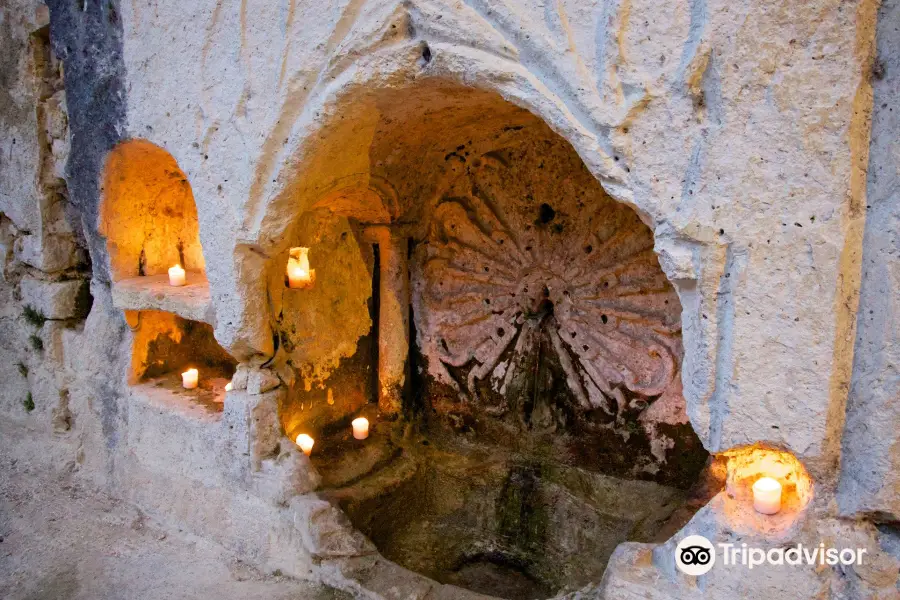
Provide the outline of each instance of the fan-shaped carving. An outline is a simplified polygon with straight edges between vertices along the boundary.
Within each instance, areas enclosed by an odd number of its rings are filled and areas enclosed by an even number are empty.
[[[464,400],[479,402],[495,415],[514,409],[534,423],[541,403],[572,405],[543,407],[551,414],[558,409],[581,412],[599,409],[616,416],[627,410],[642,410],[672,383],[680,363],[680,305],[654,254],[652,233],[630,209],[611,200],[583,169],[555,176],[537,169],[537,176],[523,177],[512,163],[522,157],[509,152],[488,154],[450,185],[434,210],[426,241],[418,247],[415,308],[420,344],[432,376],[457,390]]]

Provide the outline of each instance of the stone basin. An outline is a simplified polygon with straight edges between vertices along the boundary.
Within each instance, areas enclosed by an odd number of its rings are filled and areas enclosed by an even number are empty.
[[[406,434],[397,426],[379,422],[367,443],[348,449],[346,439],[324,440],[322,446],[335,448],[313,458],[323,477],[325,495],[341,506],[355,527],[367,536],[388,560],[440,582],[511,600],[551,597],[558,592],[577,589],[588,583],[600,581],[611,553],[621,541],[652,541],[669,518],[686,503],[685,491],[651,482],[616,478],[566,465],[538,456],[505,451],[452,436],[424,437]],[[368,465],[369,471],[360,475],[360,465]]]

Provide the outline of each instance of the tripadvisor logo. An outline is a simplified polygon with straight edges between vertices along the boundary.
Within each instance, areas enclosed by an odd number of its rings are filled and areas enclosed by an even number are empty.
[[[675,562],[678,569],[686,574],[696,576],[705,574],[712,568],[716,561],[716,555],[715,550],[711,542],[703,536],[691,535],[681,540],[675,551]]]
[[[814,546],[805,546],[801,544],[786,548],[782,547],[767,549],[749,547],[745,544],[720,543],[718,546],[724,566],[743,566],[750,569],[763,565],[789,565],[793,566],[810,565],[863,565],[863,555],[868,551],[863,548],[849,548],[839,549],[831,547],[826,548],[824,543]],[[703,536],[691,535],[681,540],[676,548],[674,557],[676,566],[683,573],[695,576],[702,575],[710,571],[716,562],[716,550],[711,542]]]

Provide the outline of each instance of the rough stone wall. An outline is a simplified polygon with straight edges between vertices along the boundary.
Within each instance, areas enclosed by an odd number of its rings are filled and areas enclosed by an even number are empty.
[[[201,233],[217,314],[217,337],[237,355],[269,354],[273,346],[258,273],[280,254],[282,233],[302,212],[295,178],[325,139],[319,125],[345,117],[344,128],[363,132],[372,125],[362,114],[342,113],[354,90],[413,87],[424,77],[441,77],[501,93],[507,99],[534,112],[568,140],[613,197],[635,207],[655,233],[662,264],[682,297],[685,346],[684,387],[691,421],[710,451],[762,439],[783,444],[822,467],[835,462],[852,350],[844,341],[853,330],[864,185],[860,183],[868,136],[867,98],[875,4],[825,0],[812,3],[657,3],[564,3],[550,10],[531,2],[451,4],[436,1],[268,5],[252,11],[227,4],[160,2],[151,10],[130,3],[122,7],[130,135],[145,137],[169,150],[189,177],[198,203]],[[335,146],[343,160],[322,163],[335,179],[368,169],[368,155],[354,150],[367,139],[348,132],[350,144]],[[163,48],[144,42],[165,38]]]
[[[86,474],[130,491],[143,506],[166,506],[150,485],[162,463],[180,455],[174,443],[161,462],[130,451],[154,446],[139,428],[161,413],[151,400],[132,408],[125,386],[130,344],[122,313],[112,307],[107,242],[98,232],[103,162],[122,138],[143,138],[171,152],[193,187],[219,342],[251,365],[251,375],[275,350],[271,326],[278,320],[268,291],[269,274],[279,273],[282,247],[308,207],[349,176],[370,186],[374,167],[370,149],[379,116],[390,111],[374,91],[389,90],[397,103],[426,79],[439,78],[495,93],[541,118],[572,145],[612,197],[634,208],[654,234],[661,265],[681,297],[685,355],[682,376],[690,421],[711,452],[762,439],[784,446],[808,463],[820,489],[821,524],[802,533],[810,542],[825,534],[891,547],[891,531],[831,518],[832,467],[844,453],[838,509],[846,515],[896,519],[894,391],[890,359],[896,217],[897,2],[886,0],[879,14],[878,60],[873,49],[878,2],[833,0],[750,2],[563,1],[550,8],[539,2],[349,1],[264,3],[260,6],[223,2],[79,3],[52,1],[49,12],[24,1],[5,4],[0,21],[0,78],[0,247],[3,269],[0,318],[2,426],[4,445],[20,457],[46,445],[45,461],[79,465]],[[872,570],[804,581],[810,598],[828,585],[837,597],[865,597],[895,587],[896,560],[885,550]],[[232,541],[247,533],[245,524],[223,531],[191,501],[191,475],[180,471],[172,515]],[[300,506],[297,527],[315,557],[353,556],[371,549],[327,546],[324,533],[338,517],[305,518]],[[609,598],[627,577],[630,548],[623,548],[605,584]],[[89,250],[93,304],[86,321],[79,307],[86,256],[79,247]],[[53,52],[64,64],[65,92],[54,82],[60,66],[42,49],[49,19]],[[249,522],[264,511],[252,494],[234,523]],[[717,506],[698,514],[694,526],[713,532]],[[220,434],[186,420],[201,445]],[[873,78],[876,98],[871,152],[868,138]],[[315,187],[302,187],[309,166],[321,169]],[[742,590],[724,584],[708,591],[735,594]],[[223,507],[231,499],[202,488]],[[357,305],[357,326],[368,317]],[[353,326],[347,339],[366,329]]]
[[[900,2],[890,0],[881,4],[877,33],[877,54],[873,69],[874,104],[867,184],[867,214],[862,253],[862,282],[853,370],[842,449],[841,477],[838,500],[841,512],[848,516],[871,516],[881,520],[900,521],[900,457],[896,437],[900,427],[900,375],[897,371],[900,360],[900,262],[897,255],[900,250],[900,146],[897,133],[900,128]]]
[[[67,341],[77,335],[92,304],[86,277],[89,264],[77,213],[71,207],[64,170],[69,154],[69,126],[62,63],[51,53],[47,6],[17,1],[0,9],[0,43],[5,48],[0,97],[0,127],[5,132],[0,142],[0,292],[2,304],[0,311],[0,377],[4,382],[0,402],[6,435],[18,429],[45,441],[52,434],[64,443],[46,453],[59,465],[73,462],[72,448],[67,448],[74,417],[70,408],[71,387],[75,384],[74,374],[61,368],[66,359]]]

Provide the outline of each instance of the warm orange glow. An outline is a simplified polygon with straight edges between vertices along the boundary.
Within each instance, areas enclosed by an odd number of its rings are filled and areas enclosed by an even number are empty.
[[[199,237],[199,226],[196,206],[188,179],[175,160],[166,150],[145,140],[133,139],[120,143],[108,154],[103,175],[103,195],[98,223],[101,233],[106,237],[113,280],[117,281],[142,275],[151,276],[165,274],[168,268],[177,263],[186,270],[202,272],[206,269]]]
[[[356,418],[351,423],[353,431],[353,435],[355,439],[362,440],[367,438],[369,433],[369,421],[363,417]]]
[[[779,512],[781,507],[781,502],[782,486],[778,481],[770,477],[762,477],[755,482],[752,487],[754,508],[758,513],[769,515],[775,514]]]
[[[290,248],[290,254],[287,265],[287,270],[288,284],[290,288],[300,289],[311,286],[315,272],[310,269],[308,255],[309,248],[301,247]]]
[[[308,457],[311,453],[312,449],[315,442],[313,438],[307,434],[303,433],[298,435],[296,439],[296,443]]]
[[[186,371],[182,373],[182,384],[185,389],[193,389],[197,388],[198,384],[199,376],[198,369],[194,368],[191,368]]]
[[[762,532],[774,538],[789,531],[811,502],[814,491],[814,485],[805,467],[792,453],[778,448],[758,444],[731,449],[717,456],[725,461],[725,492],[719,497],[730,527],[737,531],[758,534]]]

